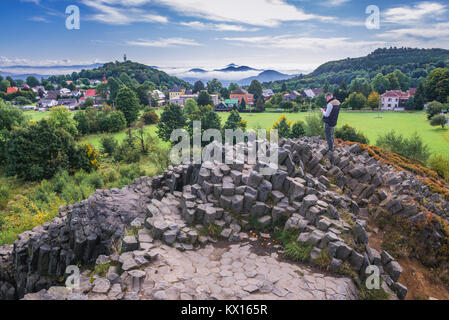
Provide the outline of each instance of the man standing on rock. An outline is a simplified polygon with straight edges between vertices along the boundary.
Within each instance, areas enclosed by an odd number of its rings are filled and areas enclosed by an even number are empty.
[[[325,129],[325,135],[328,145],[328,149],[330,152],[330,156],[331,162],[333,165],[334,137],[334,130],[338,120],[340,109],[340,102],[329,93],[326,94],[327,106],[326,110],[321,108],[323,115],[323,121],[325,124],[324,131]]]

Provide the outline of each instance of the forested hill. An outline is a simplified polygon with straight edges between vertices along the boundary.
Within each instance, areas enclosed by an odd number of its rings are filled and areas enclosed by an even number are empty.
[[[102,67],[90,70],[83,70],[77,74],[76,73],[72,74],[72,78],[76,77],[80,78],[95,79],[102,80],[104,76],[109,77],[119,78],[122,73],[126,73],[130,78],[135,80],[142,84],[147,81],[154,82],[157,86],[170,88],[176,85],[191,88],[190,84],[176,77],[171,76],[164,72],[150,67],[146,65],[130,61],[124,62],[112,62],[104,64]]]
[[[372,79],[377,73],[381,73],[385,75],[398,69],[411,78],[418,80],[426,76],[433,68],[449,66],[449,50],[441,49],[390,48],[379,48],[365,57],[351,58],[335,61],[331,61],[323,64],[310,74],[296,77],[286,80],[277,81],[264,85],[273,89],[278,89],[285,83],[288,88],[299,88],[309,83],[309,87],[318,86],[322,86],[327,81],[331,84],[340,84],[343,80],[349,83],[355,78],[359,78]]]

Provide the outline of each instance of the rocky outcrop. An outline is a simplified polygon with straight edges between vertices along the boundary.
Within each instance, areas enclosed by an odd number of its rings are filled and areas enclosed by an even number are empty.
[[[375,265],[380,268],[384,282],[398,293],[399,298],[405,298],[407,289],[398,282],[402,271],[400,265],[386,252],[380,253],[368,246],[369,235],[366,226],[368,216],[384,213],[403,216],[415,223],[424,222],[429,209],[444,218],[448,217],[447,204],[411,174],[401,172],[372,158],[357,145],[336,148],[334,166],[329,162],[325,142],[316,137],[292,140],[281,139],[279,147],[279,169],[272,175],[263,175],[261,170],[266,164],[247,165],[239,163],[231,165],[207,162],[200,165],[193,164],[170,167],[161,175],[152,178],[142,177],[123,189],[99,190],[80,203],[60,208],[60,214],[52,221],[20,235],[13,246],[0,247],[0,299],[20,298],[29,293],[40,292],[36,297],[68,296],[67,292],[62,293],[56,289],[46,291],[63,276],[68,265],[104,264],[99,256],[114,262],[105,280],[97,279],[87,292],[108,296],[121,297],[127,282],[139,282],[145,274],[138,273],[159,254],[153,248],[164,244],[182,251],[193,252],[213,241],[210,237],[200,234],[199,230],[205,226],[213,226],[220,231],[220,237],[232,242],[247,241],[249,236],[244,232],[251,223],[263,228],[281,224],[285,231],[298,230],[298,243],[313,245],[311,260],[325,254],[331,258],[330,270],[337,270],[345,261],[363,280],[367,265]],[[442,229],[435,221],[425,238],[434,245],[442,244]],[[126,273],[122,278],[114,268]],[[136,231],[132,236],[126,232],[131,229]],[[86,298],[75,294],[72,298]]]

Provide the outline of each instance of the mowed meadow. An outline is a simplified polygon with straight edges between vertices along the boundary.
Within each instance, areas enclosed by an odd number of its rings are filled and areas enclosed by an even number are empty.
[[[440,127],[432,127],[426,117],[425,112],[416,112],[412,113],[402,112],[381,112],[379,119],[377,112],[348,112],[342,111],[340,115],[337,128],[347,124],[363,132],[370,139],[370,144],[375,145],[378,136],[392,130],[402,134],[406,137],[410,136],[415,131],[421,136],[424,142],[428,145],[431,152],[443,155],[449,155],[449,128],[443,129]],[[264,112],[266,113],[241,113],[241,117],[248,122],[248,128],[254,129],[261,128],[270,129],[273,124],[281,115],[285,115],[289,121],[305,120],[309,112],[288,113],[284,113]],[[95,134],[83,138],[82,141],[88,142],[98,149],[100,146],[100,141],[103,136],[108,134]],[[41,112],[30,111],[26,112],[32,120],[39,120],[46,117],[47,113]],[[120,143],[126,136],[126,130],[113,135]],[[146,131],[151,134],[156,134],[156,126],[146,126]],[[229,113],[225,112],[219,114],[224,125]],[[160,115],[162,110],[156,111]]]

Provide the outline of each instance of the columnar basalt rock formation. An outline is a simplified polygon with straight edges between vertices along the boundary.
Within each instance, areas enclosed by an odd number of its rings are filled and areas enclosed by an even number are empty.
[[[263,175],[261,169],[268,165],[263,163],[252,165],[238,163],[230,165],[208,162],[201,165],[187,164],[169,168],[161,175],[152,178],[142,177],[123,189],[99,190],[82,202],[60,208],[60,214],[50,222],[21,234],[13,246],[0,247],[0,299],[57,299],[165,299],[254,298],[261,294],[271,297],[298,299],[357,299],[357,291],[350,281],[317,274],[309,270],[295,270],[285,265],[286,276],[246,263],[241,259],[254,254],[249,251],[247,230],[256,225],[260,228],[279,226],[286,232],[298,232],[297,242],[314,246],[309,256],[312,261],[325,253],[331,258],[330,271],[338,271],[343,262],[349,264],[359,276],[358,281],[364,278],[367,265],[379,266],[385,290],[393,289],[399,298],[405,298],[408,289],[398,282],[402,271],[401,266],[386,251],[379,252],[368,246],[369,236],[366,227],[369,215],[399,215],[414,223],[424,223],[429,205],[435,214],[447,220],[449,212],[448,203],[430,190],[411,174],[399,171],[372,158],[357,145],[336,148],[334,156],[335,164],[331,165],[324,141],[317,137],[304,139],[281,139],[279,146],[279,167],[273,175]],[[74,292],[62,287],[55,287],[65,275],[66,267],[70,265],[92,266],[96,268],[83,273],[82,288]],[[428,223],[420,236],[431,246],[441,246],[444,235],[441,223],[436,219]],[[234,245],[225,253],[212,245],[216,240],[203,232],[210,227],[217,231],[220,238]],[[295,290],[292,282],[295,275],[307,279],[308,289]],[[250,256],[262,264],[269,262],[274,266],[285,262],[276,262],[277,253],[268,258]],[[192,279],[201,278],[202,273],[211,286],[200,289],[191,283]],[[184,255],[187,266],[175,275],[166,270],[179,266],[180,253]],[[196,257],[205,263],[202,267],[186,257]],[[219,255],[216,260],[205,258],[205,253]],[[231,289],[229,283],[238,281],[241,286]],[[106,267],[107,272],[97,272]],[[301,289],[301,279],[296,284]],[[172,282],[165,279],[178,279]]]

